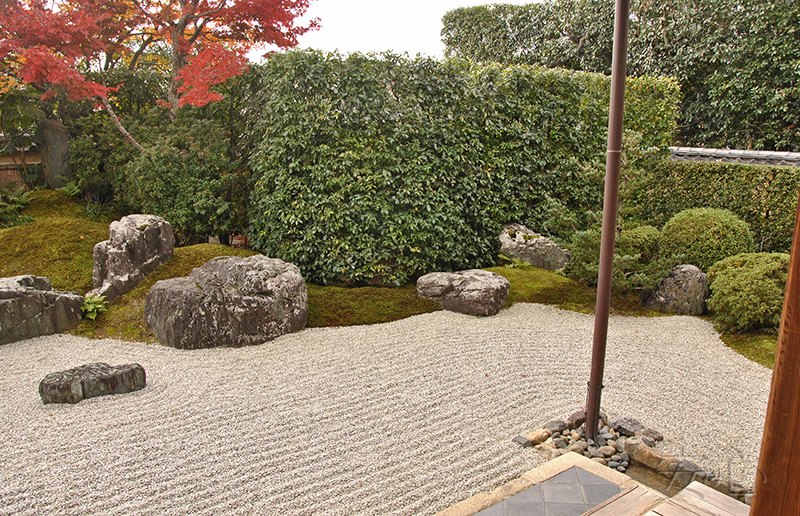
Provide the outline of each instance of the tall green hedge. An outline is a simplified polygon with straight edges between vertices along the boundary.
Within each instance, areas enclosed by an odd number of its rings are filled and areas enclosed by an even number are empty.
[[[764,252],[788,252],[791,246],[800,179],[800,168],[708,162],[694,162],[662,160],[652,160],[643,167],[644,171],[634,183],[628,196],[639,218],[656,226],[661,226],[677,213],[690,208],[718,208],[730,210],[749,224],[758,250]]]
[[[391,55],[369,57],[358,54],[347,57],[304,51],[274,55],[262,69],[260,85],[251,95],[248,115],[253,122],[251,138],[261,141],[251,161],[256,181],[252,196],[251,227],[254,247],[297,264],[310,282],[403,283],[424,272],[493,265],[499,245],[497,237],[503,224],[515,220],[538,228],[555,206],[579,215],[601,208],[602,178],[587,165],[603,156],[605,147],[609,82],[605,76],[525,66],[477,66],[461,60],[439,61],[423,58],[411,60]],[[648,145],[666,146],[672,136],[678,92],[674,83],[666,80],[630,80],[627,124],[649,136]]]

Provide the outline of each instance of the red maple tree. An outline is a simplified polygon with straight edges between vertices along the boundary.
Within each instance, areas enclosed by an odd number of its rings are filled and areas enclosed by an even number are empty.
[[[95,98],[101,102],[117,125],[137,147],[141,148],[120,124],[107,98],[111,89],[86,77],[89,71],[107,70],[124,62],[132,69],[136,67],[139,57],[153,44],[163,44],[170,49],[171,75],[166,102],[173,118],[179,107],[185,105],[201,106],[223,98],[210,88],[247,69],[245,53],[255,47],[270,44],[285,48],[297,45],[297,36],[317,27],[316,19],[305,26],[296,25],[296,19],[307,10],[310,0],[0,0],[0,72],[33,86],[45,99],[63,91],[69,100]]]

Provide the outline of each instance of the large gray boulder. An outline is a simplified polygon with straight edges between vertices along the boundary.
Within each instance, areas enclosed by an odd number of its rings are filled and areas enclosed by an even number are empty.
[[[82,400],[98,396],[127,393],[142,389],[146,383],[146,373],[140,364],[127,364],[113,367],[104,363],[92,363],[68,370],[49,374],[39,383],[39,394],[44,404],[53,403],[77,403]]]
[[[145,318],[147,325],[163,344],[182,349],[192,349],[225,346],[236,347],[263,343],[284,334],[301,330],[305,325],[308,314],[308,301],[305,283],[297,267],[278,259],[257,255],[248,258],[234,257],[217,257],[195,270],[187,277],[158,281],[146,295]]]
[[[170,259],[173,253],[175,238],[170,224],[160,217],[152,215],[133,214],[111,223],[109,227],[110,239],[96,244],[94,248],[93,289],[89,294],[104,297],[109,302],[132,290],[149,274],[157,267]]]
[[[45,335],[63,332],[75,327],[82,318],[81,307],[85,298],[76,292],[53,291],[49,278],[25,275],[0,279],[0,345]]]
[[[641,299],[643,308],[651,310],[674,314],[697,315],[703,314],[706,308],[705,301],[709,294],[708,282],[705,273],[695,266],[691,265],[678,265],[671,270],[668,276],[653,290],[643,292]]]
[[[499,237],[501,245],[500,254],[512,259],[518,259],[535,267],[550,270],[561,270],[568,264],[570,257],[569,251],[562,249],[551,239],[542,236],[523,225],[514,223],[505,226]]]
[[[436,272],[427,274],[417,279],[417,290],[418,296],[427,298],[439,303],[442,309],[472,315],[482,315],[487,316],[497,314],[507,299],[510,288],[508,280],[498,274],[483,270],[473,269],[453,273],[445,272]]]

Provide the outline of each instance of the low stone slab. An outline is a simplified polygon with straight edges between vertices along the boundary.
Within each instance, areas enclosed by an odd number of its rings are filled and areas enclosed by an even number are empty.
[[[63,332],[75,327],[82,318],[81,307],[85,298],[76,292],[53,291],[49,278],[24,275],[0,279],[0,345],[40,336]]]
[[[424,275],[417,280],[417,290],[418,296],[427,298],[439,303],[443,309],[470,315],[480,315],[487,316],[497,314],[502,307],[506,300],[510,289],[510,284],[507,279],[496,273],[476,269],[472,269],[453,273],[443,272],[436,272]]]
[[[39,383],[39,394],[44,404],[53,403],[69,403],[73,404],[88,398],[106,395],[127,393],[142,389],[146,383],[146,374],[141,365],[133,363],[113,367],[105,363],[91,363],[65,371],[49,374]]]

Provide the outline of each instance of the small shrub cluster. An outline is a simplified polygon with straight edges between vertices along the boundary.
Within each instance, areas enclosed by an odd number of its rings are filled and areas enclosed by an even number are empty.
[[[685,263],[694,265],[707,272],[711,266],[718,261],[737,254],[750,252],[754,250],[753,238],[748,225],[734,214],[727,210],[703,208],[685,210],[677,214],[666,223],[662,229],[659,245],[664,254],[681,254],[685,256]]]
[[[650,226],[640,226],[629,229],[623,229],[616,241],[614,257],[612,281],[612,290],[620,293],[653,288],[667,276],[671,268],[680,262],[681,255],[659,253],[660,233],[657,228]],[[598,228],[574,233],[570,247],[572,259],[564,271],[568,276],[586,285],[597,286],[601,240],[601,232]]]
[[[714,312],[715,320],[721,331],[736,333],[762,328],[777,328],[780,323],[790,255],[782,253],[744,253],[723,259],[712,266],[708,274],[711,296],[707,302],[708,308]]]
[[[238,211],[234,198],[240,190],[246,189],[247,180],[236,168],[229,155],[230,143],[219,126],[211,120],[191,119],[166,126],[157,141],[131,160],[126,166],[118,187],[126,203],[139,212],[158,215],[170,222],[176,234],[176,241],[183,245],[196,235],[213,235],[228,234],[244,226],[243,212]]]

